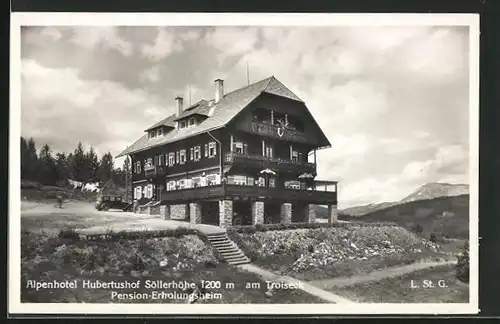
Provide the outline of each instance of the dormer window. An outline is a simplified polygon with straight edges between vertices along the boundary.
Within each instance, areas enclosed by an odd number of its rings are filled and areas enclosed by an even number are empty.
[[[194,117],[190,118],[189,118],[188,122],[188,126],[194,126],[196,123],[196,121]]]
[[[157,131],[157,136],[161,136],[163,134],[162,129],[163,128],[159,128]]]
[[[188,127],[187,126],[186,120],[182,120],[180,121],[179,122],[179,127],[180,129]]]

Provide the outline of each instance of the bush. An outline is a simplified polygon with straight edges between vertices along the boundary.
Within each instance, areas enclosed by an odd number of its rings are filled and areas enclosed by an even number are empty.
[[[230,240],[232,240],[252,262],[257,261],[258,257],[257,253],[252,250],[238,233],[234,228],[228,228],[226,233]]]
[[[63,229],[59,231],[58,237],[64,239],[79,240],[80,240],[80,236],[78,232],[77,232],[73,229]]]
[[[423,230],[423,229],[422,225],[418,224],[414,224],[411,228],[411,230],[417,234],[422,234]]]
[[[469,283],[469,266],[470,262],[469,257],[469,244],[470,243],[466,242],[461,253],[458,258],[456,268],[456,275],[457,279],[465,283]]]

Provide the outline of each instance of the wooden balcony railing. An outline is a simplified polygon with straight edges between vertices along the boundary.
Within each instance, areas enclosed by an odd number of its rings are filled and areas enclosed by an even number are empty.
[[[337,203],[337,191],[325,191],[323,187],[321,190],[307,189],[275,188],[267,187],[236,185],[220,184],[218,185],[201,187],[162,192],[161,199],[166,201],[171,204],[192,202],[201,200],[243,198],[256,199],[274,199],[291,202],[298,201],[306,203],[321,204]]]
[[[263,169],[268,168],[273,169],[277,169],[278,171],[303,172],[311,173],[315,174],[316,170],[316,165],[313,163],[275,158],[268,157],[256,155],[251,155],[240,153],[232,152],[228,152],[225,156],[224,160],[226,165],[231,164],[236,164],[245,165],[251,167],[255,167]]]
[[[252,121],[245,124],[239,126],[240,129],[249,132],[256,133],[263,136],[295,142],[300,142],[304,143],[309,142],[305,134],[305,133],[289,127],[274,125],[273,124],[256,121]]]

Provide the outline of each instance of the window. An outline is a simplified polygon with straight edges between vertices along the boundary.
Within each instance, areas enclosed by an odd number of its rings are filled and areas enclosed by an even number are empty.
[[[145,169],[149,169],[153,167],[153,159],[151,158],[147,158],[145,161],[145,165],[144,167]]]
[[[207,184],[208,186],[212,186],[216,185],[220,183],[220,175],[216,174],[209,174],[211,175],[207,175]]]
[[[195,118],[193,117],[194,118],[189,118],[188,122],[188,126],[192,126],[195,125]]]
[[[176,189],[176,182],[174,181],[169,181],[167,184],[167,191],[171,191]]]
[[[242,153],[247,153],[247,144],[245,144],[241,142],[234,142],[233,145],[233,150],[234,152],[244,154]]]
[[[158,156],[158,165],[160,166],[164,165],[164,155],[162,154]]]
[[[171,152],[173,153],[169,153],[168,158],[168,165],[171,166],[175,165],[175,153]]]
[[[284,188],[295,189],[300,189],[301,187],[300,182],[298,181],[288,181],[286,182],[285,182],[284,186],[286,187]]]
[[[247,177],[247,185],[250,186],[254,186],[255,182],[255,179],[252,177]]]
[[[163,132],[162,133],[162,128],[159,128],[157,131],[157,136],[161,136]]]
[[[265,147],[264,156],[272,158],[273,156],[273,149],[270,145],[269,147],[266,143]]]
[[[141,173],[141,162],[139,161],[138,160],[135,164],[135,169],[136,173]]]
[[[201,181],[200,177],[196,177],[192,178],[192,187],[195,188],[200,186],[201,185]]]
[[[216,143],[214,142],[210,142],[208,145],[208,156],[210,157],[214,157],[216,154]]]
[[[146,186],[145,187],[145,198],[147,198],[151,199],[153,196],[153,186],[154,185],[150,184]]]
[[[258,186],[261,187],[265,187],[265,179],[263,177],[259,177],[257,183]]]
[[[141,199],[142,195],[142,188],[139,186],[135,188],[134,195],[134,199]]]
[[[201,147],[199,146],[195,146],[194,149],[194,160],[197,161],[201,159]]]
[[[275,179],[273,178],[269,178],[269,187],[274,188],[275,186]]]
[[[181,129],[186,127],[186,120],[181,120],[179,123],[179,128],[181,128]]]
[[[178,163],[183,164],[186,162],[186,150],[184,149],[179,152],[180,162]]]
[[[150,138],[155,138],[156,136],[156,132],[154,131],[150,131],[149,134]]]
[[[299,160],[299,155],[298,151],[294,150],[292,150],[292,155],[291,157],[293,162],[298,162]]]
[[[234,184],[239,185],[246,185],[247,183],[247,177],[245,176],[239,175],[235,175],[234,174],[233,179]]]

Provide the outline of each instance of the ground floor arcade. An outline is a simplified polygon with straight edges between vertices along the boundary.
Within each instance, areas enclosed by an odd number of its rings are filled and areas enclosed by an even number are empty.
[[[311,223],[315,222],[316,212],[316,205],[299,202],[285,202],[269,200],[258,201],[260,200],[251,201],[228,199],[216,201],[203,201],[175,204],[164,204],[159,206],[159,211],[162,218],[168,220],[181,220],[188,221],[193,224],[208,224],[223,227],[238,225],[273,224],[281,223],[286,224],[290,223],[307,222]],[[338,213],[336,204],[327,204],[329,222],[336,222]]]

